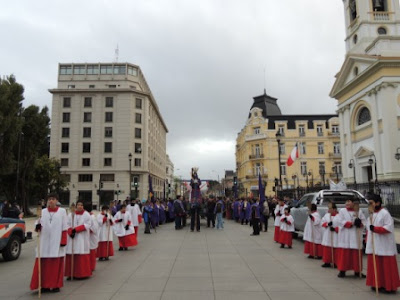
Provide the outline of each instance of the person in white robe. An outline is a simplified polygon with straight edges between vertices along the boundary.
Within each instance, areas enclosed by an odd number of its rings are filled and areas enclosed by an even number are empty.
[[[114,217],[114,223],[113,229],[116,236],[118,236],[119,242],[119,251],[128,250],[128,247],[135,246],[137,245],[137,241],[136,237],[134,233],[135,231],[131,219],[132,219],[130,213],[126,209],[126,205],[122,205],[120,211],[118,211]]]
[[[321,242],[322,244],[322,236],[321,217],[317,209],[316,204],[311,204],[311,208],[310,213],[305,226],[303,238],[304,242],[304,253],[309,254],[308,258],[322,259],[322,253],[323,255],[322,247]]]
[[[338,244],[338,233],[339,229],[337,220],[338,216],[337,208],[336,204],[332,203],[329,208],[328,211],[321,220],[322,226],[323,235],[322,240],[322,244],[323,250],[322,259],[324,263],[321,267],[331,267],[331,264],[336,265],[336,260],[337,262],[336,256]]]
[[[67,215],[65,209],[57,207],[58,198],[58,194],[49,194],[47,197],[47,207],[42,210],[40,219],[36,221],[35,231],[40,232],[40,256],[41,272],[40,276],[41,280],[41,292],[59,292],[61,287],[63,287],[64,261],[65,255],[65,247],[67,243]],[[30,290],[35,290],[39,288],[39,280],[38,249],[36,249],[36,257],[30,285]]]
[[[282,215],[283,217],[284,213],[284,209],[288,206],[286,204],[285,206],[283,199],[279,198],[278,200],[278,204],[276,206],[274,212],[275,216],[274,227],[275,225],[274,237],[274,241],[278,243],[279,243],[280,239],[279,235],[280,231],[280,227],[281,223],[280,220]]]
[[[113,226],[112,215],[108,205],[102,205],[102,212],[97,216],[97,220],[99,227],[99,244],[97,250],[97,256],[100,261],[105,260],[109,260],[109,257],[114,256],[113,237],[113,231],[110,226]]]

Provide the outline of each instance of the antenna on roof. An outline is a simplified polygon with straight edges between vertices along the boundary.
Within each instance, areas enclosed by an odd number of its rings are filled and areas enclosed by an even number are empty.
[[[264,95],[266,95],[266,67],[264,64]]]
[[[117,43],[117,48],[115,50],[115,62],[118,62],[119,56],[119,47]]]

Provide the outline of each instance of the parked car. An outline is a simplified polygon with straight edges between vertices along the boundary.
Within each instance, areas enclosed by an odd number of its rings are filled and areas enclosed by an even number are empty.
[[[291,215],[293,216],[295,229],[297,231],[303,232],[307,221],[309,212],[308,209],[308,203],[315,204],[317,205],[317,210],[322,218],[328,210],[328,204],[331,202],[336,204],[338,210],[345,207],[345,202],[350,198],[358,198],[360,202],[360,208],[363,212],[366,217],[368,217],[368,202],[360,192],[353,190],[344,190],[340,191],[328,190],[322,190],[316,193],[310,193],[306,194],[300,199],[298,203],[295,207],[291,209]]]
[[[19,219],[11,218],[6,218],[0,217],[0,251],[5,261],[17,260],[20,255],[21,251],[21,244],[25,243],[26,239],[25,234],[25,221]]]

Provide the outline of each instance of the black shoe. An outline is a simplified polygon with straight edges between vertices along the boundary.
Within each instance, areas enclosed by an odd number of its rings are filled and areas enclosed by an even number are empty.
[[[331,267],[331,264],[329,263],[323,263],[325,264],[321,265],[322,266],[320,267],[327,268]]]
[[[107,257],[105,258],[103,259],[107,261],[109,260],[109,257]]]
[[[73,278],[69,277],[66,277],[68,278],[65,280],[69,281]]]
[[[123,251],[124,249],[125,248],[121,247],[117,250],[119,251]]]
[[[60,288],[55,288],[51,289],[51,292],[54,293],[60,292]]]
[[[320,260],[321,258],[322,260],[322,256],[317,256],[316,259]]]
[[[360,277],[360,272],[355,272],[354,275],[356,277]],[[365,275],[361,273],[361,278],[366,278],[366,275]]]
[[[345,271],[340,271],[338,275],[337,276],[337,277],[342,278],[346,277],[345,276]]]
[[[41,293],[46,293],[50,292],[50,289],[48,288],[41,288]]]
[[[284,248],[284,244],[281,244],[280,248]]]
[[[129,248],[125,247],[124,250],[127,251],[128,249]]]
[[[292,246],[288,246],[289,249],[292,249]]]
[[[310,255],[306,258],[310,259],[314,259],[314,256]]]

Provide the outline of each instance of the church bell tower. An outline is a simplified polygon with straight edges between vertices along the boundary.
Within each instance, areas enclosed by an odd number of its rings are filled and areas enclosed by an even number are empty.
[[[400,13],[398,0],[343,0],[345,13],[346,37],[346,51],[350,54],[364,54],[390,56],[394,53],[398,54],[400,47]]]

